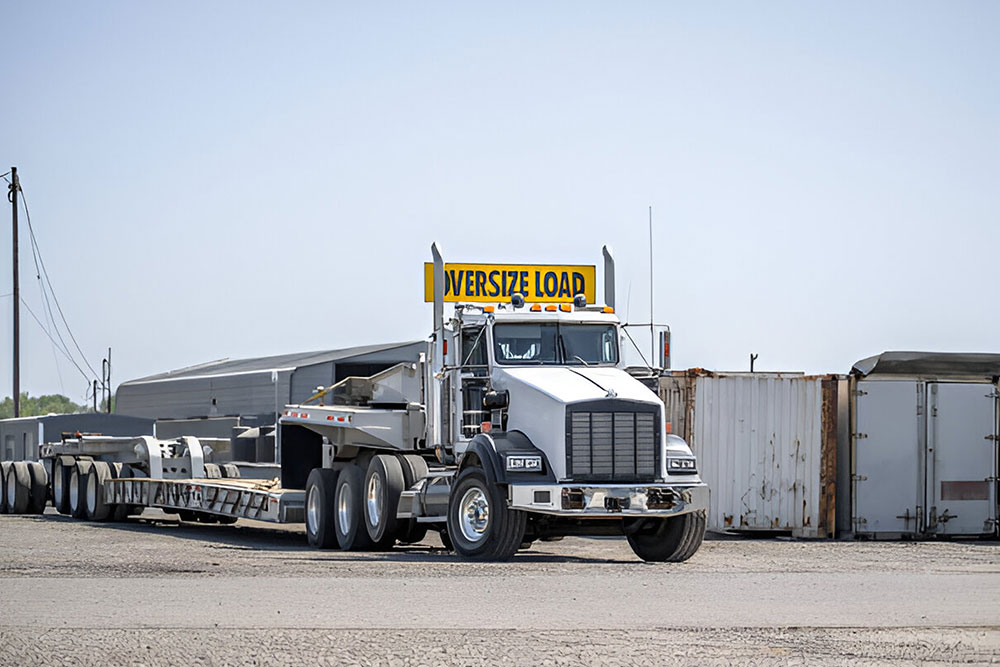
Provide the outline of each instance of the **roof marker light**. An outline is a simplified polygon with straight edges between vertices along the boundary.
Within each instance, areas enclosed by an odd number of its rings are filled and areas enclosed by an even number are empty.
[[[549,305],[544,308],[548,312],[553,312],[557,310],[557,309],[556,305]]]
[[[494,306],[486,306],[482,309],[484,313],[492,313],[496,310]]]
[[[608,306],[604,306],[603,308],[603,312],[606,313],[613,313],[615,312],[613,307]]]
[[[572,306],[569,304],[561,304],[559,307],[560,310],[564,312],[572,312]]]
[[[541,307],[539,304],[535,304],[530,307],[531,312],[539,312],[541,311]]]

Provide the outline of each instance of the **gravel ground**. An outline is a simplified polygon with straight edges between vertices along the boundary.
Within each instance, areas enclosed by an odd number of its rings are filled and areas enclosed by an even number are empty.
[[[181,523],[156,511],[124,524],[88,524],[49,513],[42,517],[0,516],[0,665],[63,664],[640,664],[1000,664],[1000,544],[987,542],[840,542],[732,539],[710,539],[688,563],[656,565],[639,562],[622,539],[573,539],[538,544],[504,564],[465,563],[444,551],[434,536],[422,544],[388,553],[346,553],[308,549],[301,530],[244,522],[226,527]]]

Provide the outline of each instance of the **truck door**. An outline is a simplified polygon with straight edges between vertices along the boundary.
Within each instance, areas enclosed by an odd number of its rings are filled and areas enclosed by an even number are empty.
[[[863,534],[893,533],[898,534],[915,534],[920,532],[924,498],[923,468],[924,424],[924,383],[915,381],[858,381],[854,395],[855,415],[855,433],[851,436],[855,470],[852,478],[854,531]]]
[[[945,535],[976,535],[993,532],[996,516],[997,423],[995,386],[983,384],[932,383],[928,385],[929,401],[927,472],[927,503],[930,509],[927,532]]]

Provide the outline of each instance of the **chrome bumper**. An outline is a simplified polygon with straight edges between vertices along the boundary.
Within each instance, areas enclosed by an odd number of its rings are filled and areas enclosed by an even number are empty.
[[[508,488],[508,504],[510,508],[539,513],[569,517],[664,516],[680,515],[709,509],[710,492],[708,486],[703,484],[683,486],[672,484],[609,485],[578,485],[574,484],[530,485],[511,484]]]

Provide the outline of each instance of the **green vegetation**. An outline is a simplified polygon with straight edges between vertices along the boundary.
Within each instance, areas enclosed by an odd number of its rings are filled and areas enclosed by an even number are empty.
[[[52,413],[58,414],[65,413],[76,413],[88,411],[86,407],[75,403],[64,395],[45,395],[37,397],[31,397],[25,392],[21,394],[20,411],[22,417],[44,415]],[[13,400],[8,395],[0,404],[0,419],[13,418]]]

